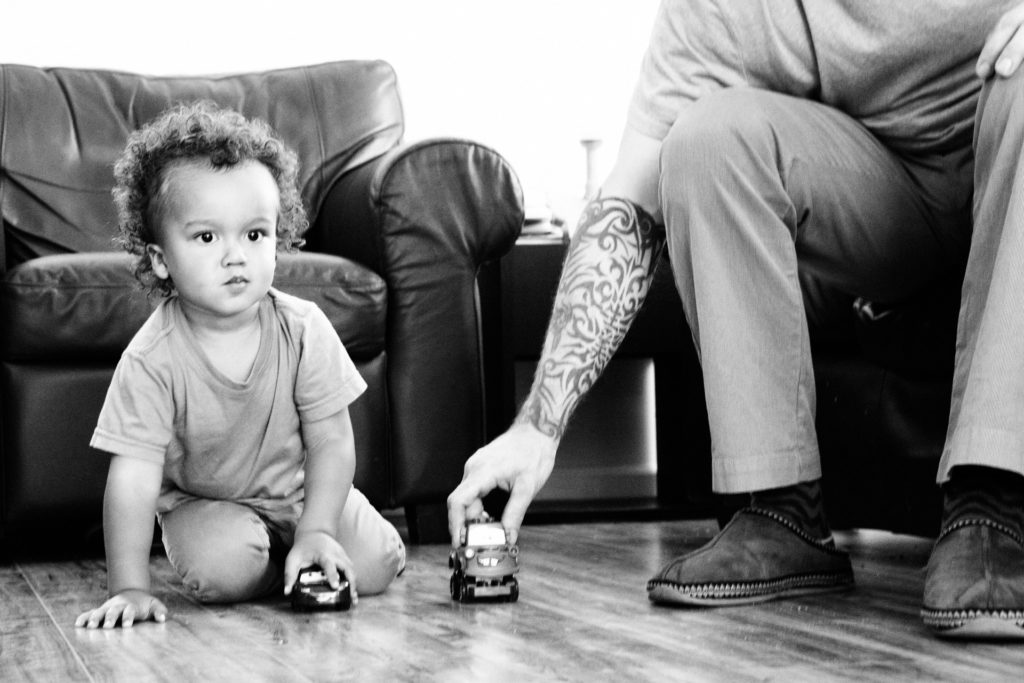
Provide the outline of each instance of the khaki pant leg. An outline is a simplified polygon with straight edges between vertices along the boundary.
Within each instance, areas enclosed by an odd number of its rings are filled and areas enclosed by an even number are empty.
[[[914,169],[913,165],[895,156],[857,122],[838,111],[817,103],[757,89],[731,88],[706,96],[683,111],[662,146],[660,196],[676,282],[701,360],[712,436],[713,487],[720,492],[740,492],[788,485],[821,476],[815,429],[815,384],[800,277],[802,272],[852,295],[887,303],[909,298],[962,266],[964,238],[955,234],[965,224],[970,178],[949,177]],[[928,198],[945,197],[954,210],[943,211]]]
[[[362,493],[353,486],[348,497],[338,525],[338,540],[353,562],[357,576],[357,588],[360,595],[368,595],[383,592],[405,565],[405,547],[397,530],[373,507]]]
[[[937,476],[940,483],[948,479],[951,467],[968,464],[989,466],[1024,474],[1024,155],[1024,70],[1019,70],[1013,77],[992,79],[984,86],[975,125],[975,187],[973,236],[962,294],[952,404],[946,445]]]
[[[281,584],[281,568],[271,557],[272,540],[265,520],[247,506],[230,502],[197,498],[184,502],[173,510],[160,516],[163,542],[169,561],[182,579],[184,585],[202,602],[238,602],[266,595]]]

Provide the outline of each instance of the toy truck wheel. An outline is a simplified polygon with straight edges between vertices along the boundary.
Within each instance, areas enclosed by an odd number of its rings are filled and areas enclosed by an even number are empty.
[[[452,600],[456,600],[460,599],[460,593],[459,591],[460,583],[454,574],[450,579],[450,592]]]
[[[456,599],[460,602],[467,602],[467,587],[464,581],[460,578],[458,582]]]

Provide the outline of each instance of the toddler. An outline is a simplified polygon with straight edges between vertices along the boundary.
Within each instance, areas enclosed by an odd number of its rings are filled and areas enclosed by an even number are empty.
[[[265,595],[282,587],[288,595],[301,567],[318,563],[336,588],[342,570],[351,584],[353,597],[384,591],[405,564],[405,550],[398,533],[352,485],[356,452],[348,406],[367,388],[325,315],[314,304],[272,289],[277,251],[298,248],[307,222],[296,185],[297,159],[265,124],[206,102],[171,109],[132,135],[116,167],[114,196],[119,211],[122,246],[136,256],[135,274],[145,288],[164,297],[126,349],[115,372],[90,445],[112,454],[103,505],[109,600],[77,617],[76,626],[113,628],[148,619],[164,622],[168,609],[150,590],[149,557],[156,515],[168,559],[188,589],[203,602],[237,602]]]

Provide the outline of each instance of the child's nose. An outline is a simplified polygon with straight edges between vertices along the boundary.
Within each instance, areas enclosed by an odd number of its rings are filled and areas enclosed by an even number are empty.
[[[223,261],[224,265],[233,265],[246,262],[246,256],[244,246],[239,240],[229,240],[225,240],[225,251]]]

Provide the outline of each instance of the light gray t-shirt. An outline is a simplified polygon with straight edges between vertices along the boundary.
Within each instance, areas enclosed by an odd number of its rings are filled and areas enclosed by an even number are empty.
[[[662,0],[628,114],[628,124],[638,132],[663,140],[682,107],[715,89],[746,85],[820,101],[853,116],[892,150],[910,154],[941,154],[970,145],[977,97],[981,84],[973,69],[985,39],[1003,12],[1017,4],[1017,0]]]
[[[163,484],[157,511],[163,514],[191,496],[245,503],[274,517],[296,517],[301,507],[305,454],[300,423],[315,421],[342,411],[367,388],[325,314],[314,304],[272,289],[260,304],[261,343],[249,377],[241,383],[221,374],[206,357],[185,319],[176,296],[162,302],[132,340],[118,363],[90,445],[111,453],[148,460],[164,466]]]

